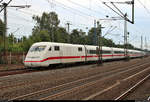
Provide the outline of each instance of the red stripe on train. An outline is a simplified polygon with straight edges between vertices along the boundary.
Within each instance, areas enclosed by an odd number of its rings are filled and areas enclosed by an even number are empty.
[[[61,57],[50,57],[46,59],[44,59],[40,61],[23,61],[26,62],[44,62],[48,60],[52,60],[61,59],[68,59],[79,58],[83,58],[88,57],[86,58],[95,57],[99,57],[97,56],[63,56]],[[104,55],[101,57],[106,57],[119,56],[124,56],[124,54],[122,55]]]

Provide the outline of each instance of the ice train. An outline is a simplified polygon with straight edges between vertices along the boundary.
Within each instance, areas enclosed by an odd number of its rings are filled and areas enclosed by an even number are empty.
[[[96,61],[98,60],[97,49],[98,48],[97,46],[85,45],[69,44],[63,43],[45,42],[40,42],[38,43],[34,43],[29,50],[27,54],[25,59],[24,64],[27,67],[47,67],[54,64],[61,64],[70,63],[83,62]],[[104,60],[122,59],[125,57],[124,54],[124,49],[119,48],[107,47],[102,47],[102,59]],[[144,52],[135,50],[128,50],[128,54],[131,58],[144,56]]]

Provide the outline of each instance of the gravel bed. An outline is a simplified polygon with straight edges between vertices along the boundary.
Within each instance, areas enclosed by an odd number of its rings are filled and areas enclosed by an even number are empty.
[[[23,69],[24,67],[24,65],[22,64],[7,64],[9,65],[4,64],[0,64],[0,71],[6,71],[18,69]]]
[[[118,80],[122,80],[127,77],[132,75],[135,74],[143,69],[144,68],[138,68],[138,69],[130,71],[123,73],[119,73],[112,75],[109,76],[104,78],[105,79],[100,79],[100,81],[91,86],[86,87],[78,90],[74,90],[72,93],[68,94],[67,94],[59,97],[53,98],[58,100],[61,99],[67,100],[65,99],[70,99],[74,100],[79,99],[79,100],[84,98],[85,97],[89,96],[97,92],[97,91],[101,91],[106,88],[107,88],[112,85],[116,83]],[[113,93],[111,91],[109,92],[108,92],[109,94],[106,95],[111,96],[113,95],[111,95]],[[104,99],[113,99],[111,98],[107,98],[105,95]],[[99,100],[104,98],[98,98]],[[117,94],[113,94],[114,95],[115,95]],[[118,89],[117,91],[119,91]],[[111,94],[110,93],[111,92],[112,93]]]
[[[33,85],[32,84],[30,85],[27,84],[26,86],[23,86],[21,87],[19,86],[13,90],[13,88],[11,88],[11,90],[6,90],[5,88],[2,92],[5,94],[0,95],[2,96],[2,99],[5,99],[5,98],[3,98],[3,95],[4,97],[9,97],[11,92],[12,93],[11,95],[16,96],[19,89],[22,90],[22,93],[24,93],[25,90],[25,94],[26,92],[32,92],[32,91],[36,91],[37,89],[42,89],[42,86],[43,88],[47,88],[51,86],[53,86],[56,85],[56,83],[58,83],[55,78],[55,81],[52,83],[52,81],[48,83],[47,81],[46,83],[40,83]],[[61,84],[64,83],[65,81],[68,81],[69,79],[68,80],[63,80]],[[70,80],[72,80],[71,78]],[[33,90],[36,89],[36,90]],[[49,83],[51,83],[49,84]],[[48,86],[46,87],[46,86]],[[17,88],[19,88],[17,89]],[[76,78],[76,77],[75,77]],[[39,86],[39,87],[38,87]],[[34,87],[34,88],[33,87]],[[33,88],[33,89],[32,89]],[[27,91],[28,90],[28,91]],[[13,92],[13,93],[12,92]],[[14,94],[14,95],[13,95]]]
[[[110,90],[104,94],[100,96],[98,96],[93,99],[98,100],[100,99],[103,100],[109,99],[107,100],[113,100],[122,94],[137,83],[138,82],[148,75],[150,73],[150,69],[149,71],[147,71],[137,76],[125,81],[122,81],[121,84],[114,88]]]
[[[147,79],[149,80],[145,80],[147,81],[145,82],[131,93],[129,93],[131,94],[124,99],[126,100],[148,100],[146,99],[150,98],[150,79]],[[150,101],[150,100],[149,99],[149,101]]]
[[[29,99],[29,100],[33,99],[37,99],[37,96],[39,100],[40,96],[42,99],[43,95],[46,96],[52,94],[53,94],[59,91],[59,93],[62,89],[62,91],[68,89],[82,85],[90,82],[91,81],[98,80],[106,77],[107,75],[107,77],[114,74],[115,73],[117,73],[117,71],[114,72],[114,71],[110,73],[109,72],[103,73],[100,74],[96,76],[86,80],[74,83],[70,83],[72,84],[62,86],[54,90],[55,89],[47,91],[43,93],[42,92],[42,96],[41,94],[37,94],[32,96],[31,94],[30,97],[26,98],[28,97],[22,99]],[[126,67],[124,70],[119,69],[121,70],[119,71],[126,71],[127,69]],[[128,71],[130,69],[132,68],[128,68]],[[47,95],[45,94],[48,93]],[[64,81],[66,81],[65,79]],[[50,84],[49,86],[51,86]]]

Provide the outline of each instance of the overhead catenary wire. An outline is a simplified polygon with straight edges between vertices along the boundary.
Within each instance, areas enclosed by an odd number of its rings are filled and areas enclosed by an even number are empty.
[[[138,1],[144,8],[147,12],[149,15],[150,13],[150,12],[148,8],[139,0]]]
[[[16,11],[32,16],[30,15],[35,15],[32,13],[26,12],[23,10],[18,10]],[[86,27],[89,26],[85,24],[81,24],[75,25],[73,24],[73,26],[77,27],[81,26],[79,27]],[[33,23],[33,22],[22,17],[21,19],[22,19],[28,22]],[[65,25],[66,20],[64,23]],[[10,10],[15,10],[13,9],[12,9]],[[33,10],[33,9],[32,8],[32,10]],[[30,11],[30,10],[29,9],[29,11]],[[34,11],[35,11],[35,10],[34,9]],[[40,13],[40,12],[39,11],[39,13]],[[15,15],[15,17],[16,17],[16,16]],[[21,17],[21,16],[20,15],[20,17]]]
[[[73,4],[86,9],[90,11],[95,12],[97,14],[98,14],[105,15],[100,12],[91,8],[90,9],[87,7],[77,3],[70,0],[66,0]]]
[[[31,16],[31,15],[35,15],[33,13],[25,12],[23,11],[25,10],[16,10],[20,12]],[[73,24],[74,27],[80,27],[78,26],[83,27],[87,27],[89,25],[83,24],[75,25]],[[26,19],[20,16],[21,18],[22,19],[28,22],[33,23],[33,22]],[[10,9],[13,10],[15,9]],[[15,17],[16,19],[16,16]],[[65,25],[65,22],[64,23]]]
[[[4,1],[2,0],[0,0],[0,3]]]
[[[82,16],[84,15],[90,17],[94,19],[99,19],[99,17],[92,15],[86,13],[77,9],[71,7],[60,2],[56,1],[54,2],[58,3],[55,5],[59,4],[59,5],[63,5],[63,9],[64,8],[66,8],[71,12],[70,10],[73,10],[74,12],[78,12],[78,15],[83,15]],[[46,0],[46,1],[47,1],[48,0]],[[81,14],[79,14],[79,13],[80,13]],[[61,7],[62,7],[62,6],[61,6]]]
[[[4,6],[0,11],[0,13],[13,1],[11,0],[7,3],[6,2]]]
[[[94,21],[94,19],[98,19],[98,17],[97,18],[95,18],[96,16],[93,16],[82,12],[83,12],[77,9],[74,9],[74,8],[65,5],[65,4],[55,1],[56,2],[56,6],[59,5],[58,7],[60,7],[61,6],[62,8],[64,8],[64,9],[69,9],[67,10],[68,12],[72,12],[74,14],[75,12],[78,15],[82,17],[85,19],[85,17],[89,17],[92,18],[91,21]],[[85,17],[83,17],[83,14]],[[47,0],[44,0],[47,1]],[[49,3],[49,2],[48,2]],[[86,26],[87,27],[87,26]]]
[[[95,5],[98,5],[96,6],[102,10],[102,11],[106,13],[107,11],[109,15],[111,12],[105,8],[102,7],[98,4],[104,4],[102,3],[104,2],[99,0],[97,3],[97,0]]]
[[[30,15],[32,15],[30,14],[35,15],[32,13],[26,12],[23,10],[20,11],[21,10],[17,10],[23,13]],[[82,25],[84,24],[80,24],[78,25]],[[86,26],[88,26],[87,24]],[[29,10],[28,9],[28,11],[29,11]]]

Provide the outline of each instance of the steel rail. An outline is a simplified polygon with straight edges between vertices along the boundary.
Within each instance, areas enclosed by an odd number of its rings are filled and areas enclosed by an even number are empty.
[[[136,76],[141,74],[142,73],[147,72],[145,71],[150,70],[150,68],[148,69],[146,69],[137,73],[126,78],[116,82],[115,84],[101,91],[94,94],[83,99],[84,100],[88,100],[93,99],[98,96],[106,92],[107,92],[111,89],[118,86],[119,85],[120,85],[122,81],[125,82],[123,81],[127,81],[127,80],[132,78]]]
[[[135,90],[136,88],[142,84],[143,84],[143,82],[147,80],[150,76],[150,73],[149,75],[145,77],[145,78],[141,80],[136,84],[132,87],[119,96],[120,97],[115,98],[115,100],[120,100],[124,98],[124,97],[129,95],[130,93],[131,92]]]

